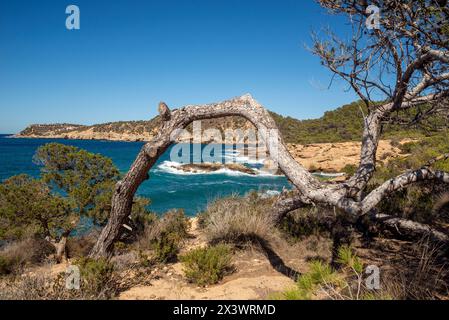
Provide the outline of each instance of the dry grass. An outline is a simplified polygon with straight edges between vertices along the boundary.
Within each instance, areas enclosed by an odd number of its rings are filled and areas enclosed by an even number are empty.
[[[53,288],[53,279],[47,275],[39,274],[41,275],[26,275],[2,284],[4,286],[0,290],[0,300],[56,300],[63,299],[64,295],[55,288]]]
[[[441,253],[443,248],[433,243],[427,238],[424,238],[414,245],[411,253],[414,258],[409,264],[407,269],[403,270],[397,275],[395,280],[396,286],[395,291],[399,293],[399,297],[406,299],[414,299],[418,300],[429,299],[436,299],[443,295],[448,295],[449,291],[447,282],[448,272],[448,266],[442,261]]]
[[[296,287],[288,289],[281,293],[272,296],[276,299],[289,300],[319,299],[332,300],[424,300],[447,299],[449,293],[447,285],[447,267],[441,261],[441,248],[434,246],[427,239],[423,239],[418,243],[412,245],[412,250],[407,253],[407,258],[401,261],[399,265],[395,263],[390,266],[390,261],[385,261],[384,265],[380,266],[380,288],[376,290],[370,289],[365,282],[366,276],[365,271],[368,264],[358,257],[351,248],[344,246],[340,248],[339,255],[340,269],[334,269],[328,263],[321,260],[311,260],[309,270],[301,275],[298,279]],[[410,248],[405,245],[402,249],[407,252]]]
[[[20,241],[14,242],[5,246],[0,252],[0,274],[20,274],[26,266],[43,262],[48,256],[54,252],[54,247],[46,241],[42,239],[33,238],[29,238]]]
[[[49,275],[43,274],[34,275],[28,274],[3,284],[4,288],[1,288],[0,293],[0,300],[105,300],[114,298],[118,289],[117,282],[112,280],[104,284],[98,292],[94,293],[91,291],[83,289],[66,289],[65,284],[65,274],[61,273],[56,278]]]
[[[394,300],[422,300],[447,299],[449,295],[447,280],[449,275],[449,268],[445,261],[445,252],[443,247],[430,241],[428,237],[424,237],[416,243],[410,242],[403,242],[403,244],[390,253],[391,257],[385,256],[383,251],[391,251],[384,246],[380,247],[381,252],[370,252],[371,255],[376,255],[385,263],[380,267],[381,273],[381,287],[379,291],[371,297],[387,297]]]
[[[217,243],[221,241],[238,244],[259,239],[269,240],[275,233],[275,224],[273,218],[270,214],[270,209],[269,200],[262,199],[256,195],[251,195],[245,198],[233,196],[215,201],[208,206],[205,212],[200,215],[200,224],[206,236],[207,240],[211,243]]]

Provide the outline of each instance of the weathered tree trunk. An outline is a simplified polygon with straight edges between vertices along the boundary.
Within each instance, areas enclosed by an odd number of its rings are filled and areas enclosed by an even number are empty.
[[[107,256],[111,253],[114,242],[120,234],[123,223],[131,211],[133,197],[138,187],[145,179],[149,170],[157,160],[169,147],[175,141],[180,129],[187,127],[193,121],[229,116],[242,116],[253,124],[264,139],[269,153],[275,157],[281,169],[298,189],[302,190],[305,196],[321,201],[332,201],[335,205],[344,193],[338,193],[337,189],[323,185],[301,165],[293,159],[279,135],[275,135],[275,140],[270,135],[270,130],[277,130],[277,126],[267,110],[259,105],[250,95],[246,95],[241,97],[215,104],[185,107],[171,112],[163,103],[159,108],[163,124],[157,136],[143,147],[124,179],[117,183],[113,197],[111,213],[107,224],[102,231],[98,240],[90,254],[91,257],[102,257]]]
[[[322,203],[338,208],[355,217],[369,212],[388,194],[409,184],[424,180],[438,180],[449,183],[449,174],[424,168],[412,172],[408,172],[386,182],[362,199],[354,199],[352,191],[357,184],[353,181],[368,181],[370,176],[376,151],[378,138],[376,133],[370,142],[364,141],[362,149],[362,160],[367,162],[348,183],[331,184],[319,181],[290,155],[279,133],[272,134],[273,129],[277,131],[277,127],[269,112],[249,95],[241,97],[215,104],[192,106],[188,106],[171,112],[165,104],[161,103],[159,110],[163,123],[156,137],[150,142],[144,145],[130,169],[123,179],[117,183],[112,200],[112,208],[108,222],[91,252],[90,256],[96,258],[109,256],[112,251],[114,242],[119,238],[124,222],[130,214],[135,193],[142,182],[147,179],[148,172],[158,159],[176,139],[182,129],[186,127],[193,121],[230,116],[241,116],[247,119],[255,126],[264,142],[271,158],[278,164],[280,169],[296,188],[300,195],[300,202],[293,197],[278,203],[277,208],[284,213],[293,205],[303,202],[313,202]],[[372,129],[376,131],[377,122],[375,122]]]
[[[388,215],[376,213],[372,218],[373,221],[380,224],[385,228],[403,238],[412,239],[417,239],[426,236],[430,237],[431,241],[445,244],[449,244],[449,236],[439,231],[434,229],[427,225],[422,224],[417,222]]]

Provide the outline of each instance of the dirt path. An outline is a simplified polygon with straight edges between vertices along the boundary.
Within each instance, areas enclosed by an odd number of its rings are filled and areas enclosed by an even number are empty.
[[[236,270],[233,274],[225,277],[220,284],[201,288],[187,282],[184,277],[182,263],[176,263],[167,265],[153,271],[157,275],[155,280],[151,280],[151,285],[145,286],[137,286],[121,293],[118,299],[125,300],[141,300],[188,299],[199,300],[206,299],[233,300],[237,299],[254,300],[267,298],[271,293],[281,291],[294,285],[294,272],[304,272],[308,259],[317,254],[317,248],[297,248],[297,247],[284,246],[277,248],[269,249],[265,251],[258,249],[252,249],[237,251],[234,256],[233,263]],[[192,219],[192,223],[190,232],[191,236],[185,245],[183,252],[188,251],[196,247],[206,245],[205,239],[198,228],[196,219]]]

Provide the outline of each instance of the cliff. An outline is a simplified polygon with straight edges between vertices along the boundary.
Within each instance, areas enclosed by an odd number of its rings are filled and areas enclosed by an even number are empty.
[[[285,117],[275,113],[271,113],[286,143],[304,144],[327,143],[354,141],[360,141],[363,125],[361,110],[364,106],[359,102],[355,102],[327,112],[321,118],[309,120],[300,120],[289,117]],[[158,129],[160,122],[159,116],[147,121],[127,121],[113,122],[88,126],[72,124],[39,124],[31,125],[15,136],[17,137],[38,138],[58,138],[133,141],[148,141],[154,136]],[[254,128],[252,124],[240,117],[227,117],[218,119],[205,120],[200,123],[203,131],[210,129],[218,129],[223,133],[225,129],[244,129]],[[385,138],[420,138],[426,133],[417,126],[384,125],[383,134]],[[440,126],[447,127],[447,122],[439,119]],[[181,141],[186,141],[185,137],[181,137]],[[186,128],[191,132],[192,126]]]

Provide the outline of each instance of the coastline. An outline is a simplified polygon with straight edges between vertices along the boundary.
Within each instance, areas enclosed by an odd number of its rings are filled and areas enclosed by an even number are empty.
[[[293,158],[308,170],[322,176],[327,173],[333,174],[342,172],[345,167],[350,166],[357,166],[360,158],[360,154],[361,142],[350,141],[348,142],[326,143],[317,143],[304,145],[292,143],[286,143],[287,147]],[[152,139],[153,135],[139,135],[97,132],[90,131],[83,134],[73,134],[68,133],[64,134],[40,135],[26,135],[16,134],[8,137],[23,139],[54,139],[77,140],[111,141],[116,142],[147,142]],[[406,157],[408,154],[402,154],[397,144],[392,143],[392,140],[385,139],[379,142],[377,158],[379,162],[386,162],[392,159],[400,157]],[[183,139],[181,136],[177,143],[190,143],[191,139]],[[412,141],[411,139],[403,139],[398,144],[403,144]]]

